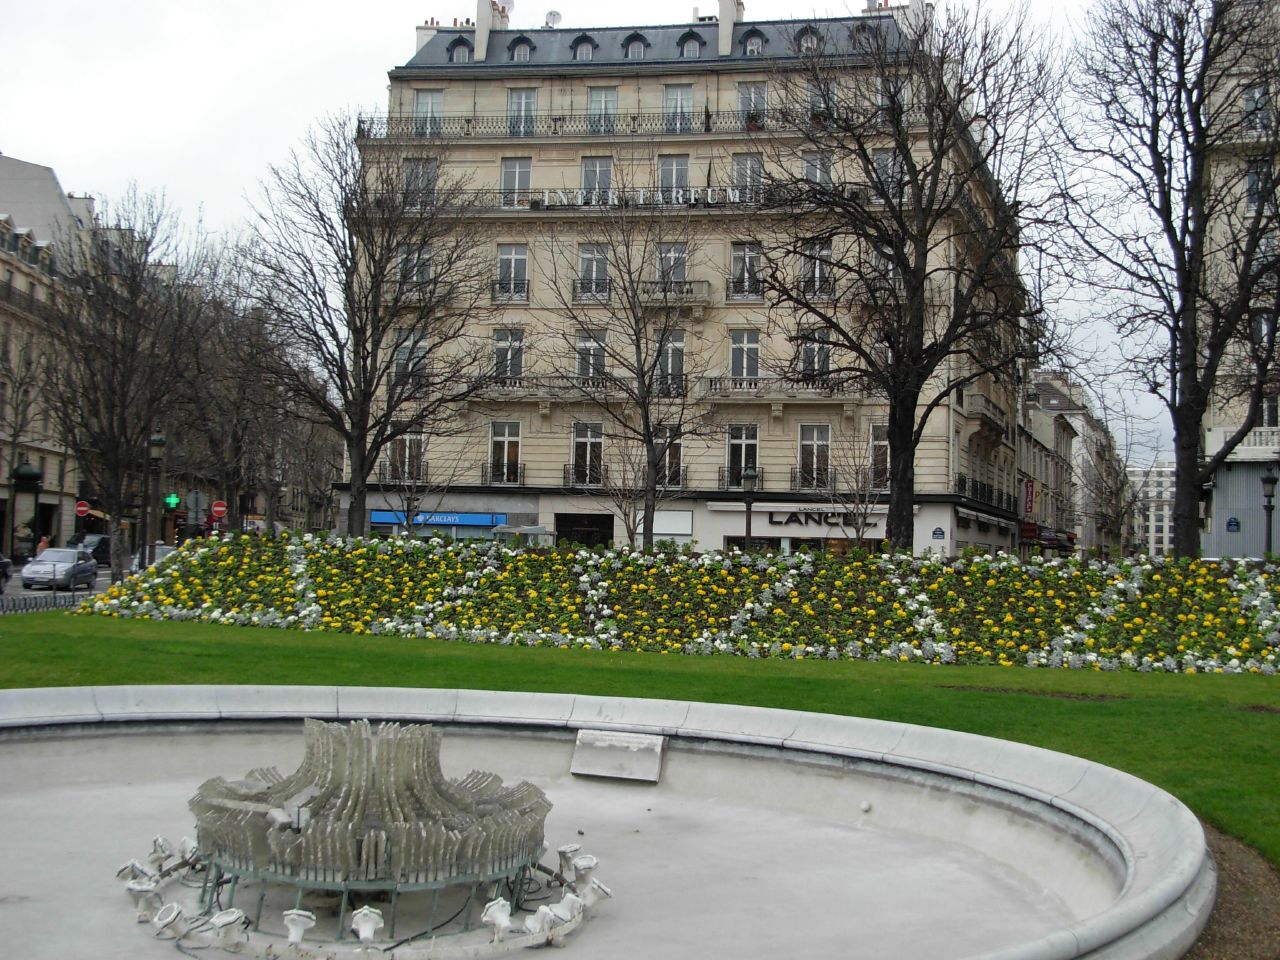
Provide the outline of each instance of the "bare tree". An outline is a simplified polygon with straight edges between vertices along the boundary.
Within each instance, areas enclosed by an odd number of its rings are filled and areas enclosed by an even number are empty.
[[[98,220],[83,237],[67,237],[61,246],[64,282],[55,286],[48,317],[59,347],[56,359],[45,366],[45,397],[64,445],[75,454],[85,485],[96,493],[112,523],[112,579],[123,577],[126,549],[121,521],[132,498],[145,495],[147,440],[162,424],[195,347],[195,334],[207,310],[208,263],[200,244],[182,241],[177,218],[161,197],[130,190],[116,206],[101,204]]]
[[[557,243],[552,253],[551,280],[557,335],[564,345],[553,358],[556,389],[601,417],[600,433],[609,436],[608,463],[578,449],[604,451],[603,437],[576,437],[574,462],[566,466],[565,486],[601,490],[623,519],[633,544],[638,522],[642,549],[652,550],[657,505],[670,491],[682,489],[685,473],[680,459],[685,441],[708,432],[712,408],[694,398],[691,386],[704,373],[709,354],[694,345],[709,282],[690,280],[699,254],[699,236],[689,215],[666,203],[657,184],[634,188],[624,181],[602,183],[587,201],[594,208],[584,212],[574,244]],[[584,423],[577,430],[596,429]]]
[[[23,441],[32,439],[39,412],[38,403],[42,397],[45,371],[51,359],[47,342],[29,329],[19,339],[7,338],[0,344],[0,441],[4,445],[5,457],[0,463],[0,475],[9,476],[20,461],[20,448]],[[5,555],[12,556],[15,552],[15,543],[7,543],[3,545]],[[0,534],[0,538],[9,539],[11,523]]]
[[[363,534],[367,528],[366,485],[382,451],[396,438],[412,433],[440,435],[455,428],[454,408],[484,386],[489,370],[488,344],[472,332],[490,311],[491,264],[472,213],[476,203],[464,176],[453,173],[439,144],[422,145],[408,158],[364,136],[358,121],[336,116],[318,126],[285,164],[271,168],[243,255],[244,298],[258,313],[276,349],[266,354],[261,365],[267,379],[323,419],[343,442],[351,478],[347,533]]]
[[[467,471],[474,468],[474,461],[467,459],[465,446],[455,445],[448,449],[443,445],[432,446],[430,435],[406,434],[391,442],[377,470],[377,478],[386,497],[404,517],[406,529],[413,535],[413,518],[421,512],[432,513],[438,510],[452,487],[461,481]]]
[[[1280,78],[1273,10],[1251,0],[1102,0],[1092,12],[1072,70],[1075,111],[1063,121],[1074,150],[1075,166],[1063,176],[1074,232],[1093,269],[1087,277],[1099,299],[1116,303],[1109,316],[1123,340],[1131,374],[1164,404],[1172,421],[1175,470],[1173,550],[1179,556],[1196,556],[1200,550],[1198,507],[1201,488],[1255,424],[1277,360],[1274,316],[1279,306],[1275,160],[1280,141],[1280,124],[1271,101]],[[1217,451],[1202,451],[1202,424],[1212,403],[1235,400],[1244,411],[1238,427]]]
[[[887,404],[889,460],[887,537],[897,548],[912,548],[916,452],[932,413],[966,385],[993,376],[1011,381],[1018,366],[1047,347],[1048,322],[1038,299],[1026,288],[1019,264],[1043,223],[1048,166],[1038,149],[1057,77],[1042,44],[1020,13],[998,16],[915,4],[858,21],[847,33],[819,20],[800,33],[794,62],[775,75],[774,139],[759,178],[773,219],[761,221],[757,241],[762,250],[761,280],[778,320],[798,347],[829,351],[828,378],[860,387]]]
[[[845,537],[859,545],[870,538],[877,506],[887,483],[887,464],[877,464],[874,459],[874,449],[869,436],[865,445],[856,442],[834,445],[831,451],[830,476],[827,485],[829,499],[839,517],[837,525]]]

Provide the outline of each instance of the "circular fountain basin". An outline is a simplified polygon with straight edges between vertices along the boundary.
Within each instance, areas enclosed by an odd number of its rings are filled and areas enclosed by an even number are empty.
[[[300,718],[421,720],[446,726],[442,763],[451,778],[478,767],[536,784],[554,804],[545,828],[552,847],[575,841],[601,862],[595,875],[615,892],[568,941],[565,957],[733,957],[963,958],[1047,960],[1178,957],[1194,940],[1213,906],[1214,871],[1198,821],[1177,799],[1143,781],[1088,761],[1023,745],[932,728],[800,712],[681,702],[473,691],[314,687],[188,687],[60,688],[0,692],[0,837],[9,867],[0,878],[0,920],[24,958],[168,958],[174,947],[133,922],[131,905],[113,874],[123,860],[144,854],[157,832],[175,840],[194,829],[186,803],[202,780],[271,764],[287,770],[301,758]],[[657,784],[571,775],[575,736],[580,729],[656,734],[669,738]],[[267,911],[262,930],[281,933],[278,911]],[[397,935],[416,933],[406,918]]]

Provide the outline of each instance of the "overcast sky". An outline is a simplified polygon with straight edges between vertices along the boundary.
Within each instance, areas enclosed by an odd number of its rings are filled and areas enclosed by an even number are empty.
[[[117,198],[133,180],[146,190],[163,190],[188,221],[200,212],[208,229],[234,232],[269,163],[283,159],[317,117],[338,110],[385,111],[388,70],[413,56],[415,26],[433,15],[443,23],[475,15],[475,4],[466,0],[381,0],[359,5],[333,0],[222,0],[198,5],[167,0],[55,0],[43,3],[4,0],[0,38],[0,153],[55,168],[65,191]],[[534,29],[553,8],[562,14],[562,28],[688,22],[696,4],[704,14],[717,12],[715,0],[656,0],[641,7],[579,0],[516,0],[511,25]],[[862,3],[832,2],[801,6],[784,0],[746,0],[747,19],[845,15]],[[1059,33],[1079,23],[1079,7],[1068,20],[1066,7],[1051,0],[1028,0],[1033,11]],[[1006,8],[1012,0],[986,0],[985,7]]]

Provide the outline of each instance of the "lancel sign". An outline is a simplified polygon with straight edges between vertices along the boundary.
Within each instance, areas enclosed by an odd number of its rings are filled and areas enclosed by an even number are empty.
[[[768,516],[768,524],[780,526],[858,526],[859,516],[853,512],[769,511]],[[865,526],[875,526],[875,521],[867,521],[863,517]]]

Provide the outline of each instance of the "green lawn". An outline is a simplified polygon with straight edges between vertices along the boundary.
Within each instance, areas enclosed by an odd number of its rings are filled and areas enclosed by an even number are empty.
[[[1280,680],[1265,677],[1058,671],[974,666],[948,667],[861,661],[827,662],[481,646],[379,637],[85,617],[53,613],[0,617],[0,687],[148,683],[274,683],[372,685],[549,691],[742,703],[897,720],[1002,737],[1075,754],[1123,769],[1172,791],[1209,822],[1259,848],[1274,864],[1280,862]]]

